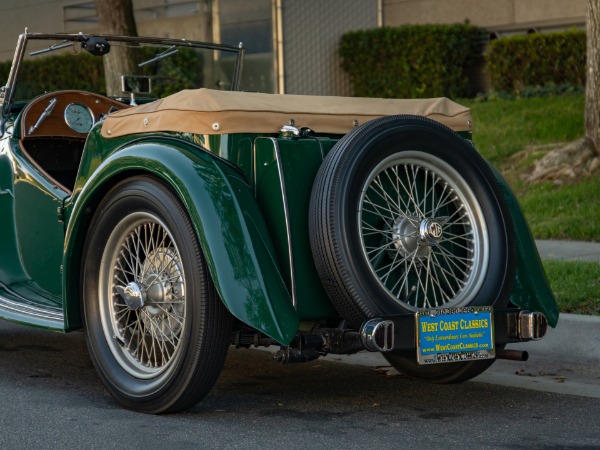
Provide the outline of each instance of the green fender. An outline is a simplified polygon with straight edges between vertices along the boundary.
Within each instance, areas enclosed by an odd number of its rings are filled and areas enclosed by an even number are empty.
[[[79,286],[82,246],[92,213],[104,194],[118,181],[129,176],[146,173],[159,178],[176,193],[188,212],[198,237],[217,291],[229,311],[238,319],[283,344],[288,344],[297,331],[299,319],[274,257],[274,252],[264,219],[249,186],[241,174],[227,163],[215,156],[179,139],[136,139],[113,152],[100,163],[98,158],[91,157],[81,167],[72,203],[65,206],[68,221],[63,262],[63,285],[65,289],[65,316],[70,324],[76,326],[80,316]]]
[[[493,166],[489,165],[498,181],[507,203],[512,217],[515,231],[517,258],[517,267],[515,281],[511,295],[511,302],[523,309],[542,312],[546,317],[550,326],[555,327],[558,321],[559,311],[555,297],[551,290],[531,232],[519,203],[506,181]]]

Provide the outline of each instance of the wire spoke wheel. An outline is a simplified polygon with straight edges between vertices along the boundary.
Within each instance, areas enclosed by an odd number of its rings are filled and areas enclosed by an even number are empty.
[[[440,159],[432,155],[420,152],[406,151],[401,156],[393,155],[385,159],[373,169],[361,190],[358,212],[359,227],[362,239],[362,250],[372,272],[389,294],[409,309],[416,309],[461,306],[468,304],[481,285],[489,257],[489,240],[485,221],[480,208],[472,191],[457,171]]]
[[[102,260],[99,285],[104,289],[99,297],[101,316],[106,336],[120,365],[130,374],[139,378],[153,377],[169,368],[179,353],[185,325],[186,299],[185,277],[179,252],[168,229],[158,218],[147,213],[133,213],[124,218],[110,236]]]
[[[83,304],[87,343],[91,358],[102,380],[114,398],[126,408],[149,413],[175,412],[188,408],[202,399],[214,384],[223,366],[230,340],[231,317],[218,297],[193,226],[183,206],[171,190],[153,177],[139,176],[120,182],[108,193],[98,207],[91,223],[84,251]]]

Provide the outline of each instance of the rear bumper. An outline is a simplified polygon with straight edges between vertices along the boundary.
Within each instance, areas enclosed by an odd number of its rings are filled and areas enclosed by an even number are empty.
[[[374,318],[367,321],[361,326],[360,335],[361,342],[366,350],[377,352],[406,351],[413,351],[417,348],[416,339],[416,325],[415,316],[410,314]],[[521,342],[542,339],[547,332],[548,322],[542,313],[516,309],[494,310],[494,339],[497,346],[513,342]]]

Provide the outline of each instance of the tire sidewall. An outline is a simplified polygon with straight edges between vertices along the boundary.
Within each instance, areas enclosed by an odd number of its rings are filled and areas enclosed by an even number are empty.
[[[369,175],[379,162],[393,155],[401,155],[408,151],[424,152],[439,158],[459,173],[472,191],[482,211],[487,230],[490,256],[483,283],[468,305],[489,305],[504,306],[508,301],[511,284],[510,266],[514,256],[511,251],[512,229],[507,223],[510,219],[500,190],[486,162],[477,154],[469,143],[452,131],[435,122],[421,118],[386,118],[365,131],[358,129],[341,140],[338,148],[331,151],[327,158],[338,159],[335,163],[329,162],[329,176],[336,176],[336,182],[331,184],[330,201],[331,214],[329,223],[332,235],[337,236],[338,256],[344,271],[343,278],[347,279],[345,300],[355,302],[364,315],[363,320],[370,317],[413,312],[397,301],[377,279],[364,255],[361,246],[362,239],[357,218],[357,208],[360,202],[361,190]]]
[[[84,253],[83,288],[83,304],[84,318],[87,331],[87,341],[90,354],[100,376],[113,395],[134,410],[142,402],[149,404],[171,396],[171,392],[191,375],[184,368],[190,367],[191,359],[198,353],[195,348],[202,341],[197,324],[202,321],[201,306],[190,300],[202,298],[198,289],[200,285],[191,275],[198,272],[197,261],[190,249],[195,249],[195,244],[186,229],[185,219],[170,197],[154,184],[137,181],[129,181],[114,188],[107,196],[96,212],[90,228],[91,238],[87,241]],[[179,251],[186,278],[186,311],[184,333],[176,358],[168,369],[152,379],[139,379],[128,373],[115,359],[109,345],[102,325],[98,295],[99,289],[98,283],[101,257],[110,234],[117,224],[132,211],[146,211],[158,217],[167,227]]]

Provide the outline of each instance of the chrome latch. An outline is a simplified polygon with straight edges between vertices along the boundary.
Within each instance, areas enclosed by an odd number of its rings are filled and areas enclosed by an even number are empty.
[[[280,130],[280,137],[286,138],[290,138],[299,137],[300,133],[300,130],[296,127],[292,125],[284,125]]]

